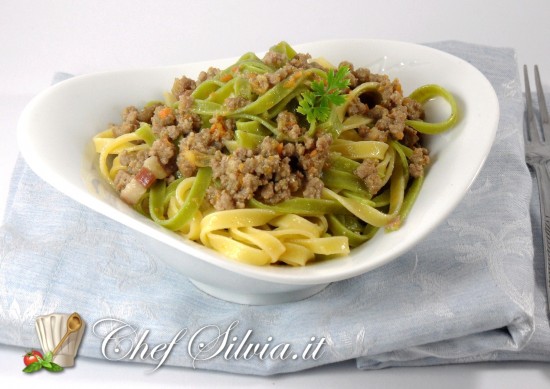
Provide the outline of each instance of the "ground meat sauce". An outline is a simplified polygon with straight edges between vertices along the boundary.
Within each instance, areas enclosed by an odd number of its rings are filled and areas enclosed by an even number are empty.
[[[364,115],[374,120],[375,126],[363,126],[359,128],[358,133],[364,140],[387,142],[391,139],[397,140],[414,151],[410,159],[409,172],[412,177],[421,177],[424,172],[424,167],[428,165],[430,161],[427,149],[420,146],[420,137],[417,131],[411,127],[406,125],[406,120],[417,120],[423,118],[424,112],[421,104],[403,95],[401,86],[398,79],[391,81],[387,75],[375,74],[371,73],[369,69],[363,68],[354,69],[353,64],[344,61],[339,66],[347,66],[350,70],[349,78],[351,88],[366,82],[379,82],[378,91],[381,97],[380,101],[372,101],[367,97],[363,101],[360,97],[353,100],[348,106],[347,115]],[[374,159],[365,159],[359,167],[355,170],[355,174],[363,180],[369,191],[373,195],[377,194],[382,187],[382,182],[377,169],[378,161]]]
[[[254,197],[258,197],[259,199],[268,203],[276,203],[289,197],[301,188],[304,175],[299,171],[292,168],[290,158],[279,153],[281,143],[270,137],[266,137],[258,148],[254,150],[239,148],[234,152],[228,155],[217,152],[212,162],[213,179],[220,183],[210,187],[207,193],[209,201],[216,209],[221,210],[245,207],[247,201]]]
[[[241,148],[228,155],[217,152],[212,162],[213,178],[219,182],[208,189],[208,198],[210,202],[216,209],[221,210],[245,207],[247,201],[254,197],[268,204],[274,204],[299,194],[305,197],[316,198],[320,197],[323,184],[320,177],[329,154],[329,149],[332,139],[331,135],[322,135],[316,139],[309,138],[303,143],[290,143],[280,142],[272,137],[265,137],[259,147],[253,150]]]
[[[142,167],[144,162],[147,158],[150,153],[146,150],[141,150],[137,152],[128,152],[127,150],[123,150],[119,156],[120,162],[122,165],[127,167],[126,171],[133,175],[137,173]]]
[[[114,136],[117,137],[135,131],[139,126],[138,114],[139,114],[138,110],[133,106],[129,106],[124,109],[122,113],[122,123],[119,125],[115,125],[111,127]]]
[[[123,111],[121,124],[112,126],[113,135],[118,136],[132,132],[139,128],[141,122],[149,123],[157,138],[148,151],[122,152],[119,161],[126,168],[119,171],[114,180],[115,189],[120,192],[138,172],[148,157],[155,156],[169,175],[168,179],[193,176],[199,167],[209,163],[212,169],[212,182],[207,191],[207,200],[217,210],[244,208],[252,197],[267,204],[275,204],[295,196],[320,198],[324,185],[322,179],[324,169],[330,168],[328,160],[332,136],[321,131],[312,136],[307,136],[307,125],[293,112],[285,109],[274,118],[280,137],[268,136],[254,149],[239,147],[230,152],[225,142],[235,139],[235,121],[218,115],[207,123],[197,114],[192,111],[194,101],[191,94],[199,85],[220,75],[220,69],[211,68],[200,73],[196,81],[184,76],[175,80],[171,92],[178,106],[168,106],[162,103],[153,103],[140,110],[130,105]],[[412,177],[421,177],[429,160],[428,150],[421,146],[418,132],[405,124],[407,119],[422,119],[424,111],[419,103],[403,96],[399,80],[391,80],[385,75],[374,74],[365,68],[355,69],[350,62],[341,62],[351,70],[347,76],[351,89],[364,82],[379,82],[377,99],[367,94],[354,98],[346,107],[347,116],[360,115],[370,118],[374,124],[361,126],[356,133],[364,140],[381,141],[397,140],[411,149],[409,172]],[[273,72],[258,74],[251,72],[244,74],[252,94],[261,95],[282,81],[300,78],[303,70],[319,66],[306,54],[297,54],[290,60],[281,52],[269,51],[261,61],[273,68]],[[377,168],[379,160],[366,158],[354,172],[373,196],[381,190],[383,184]],[[222,104],[229,111],[234,111],[251,103],[246,97],[230,95]]]
[[[376,194],[381,189],[383,185],[383,181],[378,172],[378,160],[371,158],[365,158],[359,167],[355,170],[355,174],[362,179],[365,183],[368,189],[371,194]]]

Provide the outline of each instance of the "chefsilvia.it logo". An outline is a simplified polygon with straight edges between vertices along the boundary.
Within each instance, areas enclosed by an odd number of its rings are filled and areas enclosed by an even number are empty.
[[[39,340],[42,347],[43,353],[36,350],[30,351],[24,355],[23,360],[26,367],[22,371],[26,373],[33,373],[43,369],[52,372],[62,372],[64,368],[74,366],[74,362],[84,331],[85,323],[77,312],[70,314],[62,314],[56,313],[37,317],[35,324]]]
[[[327,342],[325,338],[313,336],[295,347],[289,343],[276,341],[273,336],[269,336],[263,341],[253,340],[253,331],[249,328],[244,334],[238,331],[239,320],[235,320],[226,327],[221,327],[217,325],[206,325],[193,331],[187,328],[183,328],[173,335],[170,341],[150,344],[148,340],[150,334],[149,330],[138,331],[136,327],[124,321],[112,318],[105,318],[94,323],[92,327],[92,333],[102,339],[101,346],[101,352],[106,359],[112,361],[131,360],[152,361],[157,364],[153,371],[161,367],[175,348],[182,343],[188,343],[185,348],[192,367],[195,368],[197,363],[211,361],[217,358],[222,358],[227,361],[234,360],[248,361],[253,360],[318,360],[323,356]]]

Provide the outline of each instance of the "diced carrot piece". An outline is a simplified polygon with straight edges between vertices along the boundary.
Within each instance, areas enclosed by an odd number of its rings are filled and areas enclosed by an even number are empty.
[[[172,109],[169,107],[165,107],[159,111],[158,114],[158,115],[160,119],[164,119],[170,115],[172,114]]]
[[[291,76],[290,76],[288,80],[283,84],[284,88],[293,88],[298,80],[302,77],[303,74],[302,71],[297,71]]]
[[[224,135],[226,132],[227,131],[223,124],[224,123],[218,122],[213,123],[211,127],[210,128],[210,133],[213,134],[217,132],[220,137]]]
[[[220,81],[225,82],[226,82],[230,81],[233,77],[233,75],[229,73],[225,74],[220,77]]]

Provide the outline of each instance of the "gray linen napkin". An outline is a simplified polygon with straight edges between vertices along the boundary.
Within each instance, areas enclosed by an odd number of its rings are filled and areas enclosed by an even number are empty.
[[[443,41],[429,45],[466,59],[483,72],[496,89],[501,107],[501,120],[495,144],[484,168],[457,210],[436,230],[407,254],[381,268],[355,278],[331,284],[319,294],[300,302],[268,306],[248,306],[229,303],[211,297],[196,289],[188,280],[148,254],[138,235],[118,224],[77,204],[37,178],[22,160],[18,161],[13,174],[5,220],[0,230],[0,343],[29,347],[39,347],[33,321],[39,314],[79,312],[88,325],[78,355],[97,358],[158,364],[171,365],[262,375],[290,372],[355,358],[359,368],[375,368],[405,364],[421,365],[494,359],[544,359],[550,357],[543,349],[527,347],[541,316],[535,315],[534,294],[536,289],[533,266],[533,246],[529,213],[532,180],[523,160],[522,117],[522,98],[514,50]],[[151,348],[162,343],[168,344],[165,349],[151,355]],[[256,353],[243,354],[248,345],[256,345]]]

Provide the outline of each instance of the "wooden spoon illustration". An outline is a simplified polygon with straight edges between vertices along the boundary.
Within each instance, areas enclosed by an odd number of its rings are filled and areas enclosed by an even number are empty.
[[[55,355],[66,340],[70,334],[74,333],[80,329],[82,325],[82,321],[80,315],[75,312],[69,316],[67,320],[67,329],[65,334],[61,340],[57,345],[53,351],[51,355]]]

